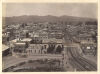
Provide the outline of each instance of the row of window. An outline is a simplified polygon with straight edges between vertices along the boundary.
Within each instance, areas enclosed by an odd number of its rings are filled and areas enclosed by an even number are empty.
[[[41,53],[41,50],[28,50],[27,53]]]

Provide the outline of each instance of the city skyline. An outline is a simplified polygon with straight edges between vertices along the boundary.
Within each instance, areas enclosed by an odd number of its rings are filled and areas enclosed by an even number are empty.
[[[97,59],[98,53],[98,33],[97,8],[97,4],[95,3],[24,3],[6,3],[8,4],[3,4],[3,15],[6,14],[6,16],[3,16],[2,24],[2,72],[88,72],[86,71],[91,72],[91,71],[96,72],[98,71],[98,57]]]

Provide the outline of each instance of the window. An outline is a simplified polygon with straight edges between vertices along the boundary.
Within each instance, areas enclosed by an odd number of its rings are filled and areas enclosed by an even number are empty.
[[[35,52],[36,54],[36,49]]]

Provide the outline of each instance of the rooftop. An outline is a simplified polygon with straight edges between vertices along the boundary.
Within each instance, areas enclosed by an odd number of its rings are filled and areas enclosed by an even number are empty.
[[[19,40],[20,39],[15,39],[10,42],[17,42],[18,40],[24,42],[33,40],[30,38],[26,38]]]
[[[4,51],[8,49],[9,47],[3,44],[2,45],[2,51]]]
[[[33,39],[29,38],[25,38],[20,41],[31,41]]]
[[[27,43],[20,42],[18,42],[14,45],[25,45]]]
[[[43,42],[44,43],[48,43],[52,42],[57,43],[64,43],[63,39],[61,39],[52,38],[48,39],[44,39]]]

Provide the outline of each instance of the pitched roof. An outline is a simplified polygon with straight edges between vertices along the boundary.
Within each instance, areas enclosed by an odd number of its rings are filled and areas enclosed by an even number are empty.
[[[2,51],[4,51],[8,49],[9,47],[3,44],[2,45]]]

